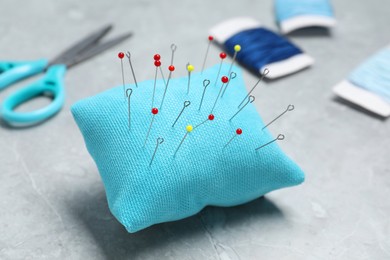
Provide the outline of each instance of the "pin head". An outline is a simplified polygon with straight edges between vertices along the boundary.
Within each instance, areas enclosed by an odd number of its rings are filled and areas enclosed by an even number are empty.
[[[212,121],[213,119],[214,121],[215,116],[212,114],[211,113],[208,117],[208,120]]]
[[[294,108],[294,105],[290,105],[292,104],[288,105],[287,110],[290,111],[294,110],[295,106]]]
[[[159,114],[158,113],[158,109],[156,108],[152,108],[152,111],[151,111],[153,115]]]
[[[209,37],[208,35],[208,39],[209,41],[213,41],[214,37],[210,35]]]
[[[223,83],[227,83],[228,81],[228,77],[224,76],[221,78],[221,80]]]
[[[123,59],[125,55],[123,52],[119,52],[118,54],[118,58]]]
[[[205,88],[210,84],[210,80],[206,79],[203,81],[203,85]]]
[[[243,134],[242,133],[242,129],[241,128],[237,128],[236,130],[236,134],[239,135]]]
[[[186,127],[186,131],[189,132],[191,132],[193,130],[193,126],[191,125],[187,125]]]
[[[161,61],[159,60],[155,60],[154,63],[155,66],[157,67],[161,66]]]
[[[239,52],[241,50],[241,46],[239,45],[235,45],[234,48],[235,52]]]
[[[175,70],[175,67],[172,65],[171,64],[168,68],[170,72],[171,70],[171,72]]]
[[[219,56],[220,56],[221,59],[225,59],[227,56],[228,55],[224,52],[221,52]]]
[[[159,54],[155,54],[154,57],[154,59],[155,61],[160,60],[161,56]]]
[[[277,140],[284,140],[285,136],[282,134],[280,134],[277,136]]]
[[[188,64],[187,68],[188,72],[192,72],[194,70],[194,66],[190,64]]]

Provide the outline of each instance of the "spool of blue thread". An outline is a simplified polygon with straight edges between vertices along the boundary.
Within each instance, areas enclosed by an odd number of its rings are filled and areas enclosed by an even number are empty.
[[[240,45],[242,49],[238,52],[236,57],[237,61],[250,70],[262,73],[266,68],[270,71],[265,77],[272,79],[285,76],[303,69],[313,64],[315,60],[285,38],[261,26],[261,23],[249,17],[240,17],[225,21],[211,28],[210,35],[213,35],[216,41],[223,46],[230,55],[233,55],[235,45]]]
[[[372,56],[360,65],[349,75],[348,79],[344,80],[336,85],[333,90],[337,95],[370,111],[384,117],[390,117],[390,45]]]

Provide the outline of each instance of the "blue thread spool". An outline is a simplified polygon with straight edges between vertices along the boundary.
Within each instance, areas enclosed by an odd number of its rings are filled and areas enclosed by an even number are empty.
[[[307,27],[323,27],[328,28],[334,26],[336,22],[333,15],[333,11],[329,0],[275,0],[275,11],[276,19],[279,24],[281,32],[285,34],[295,30]]]
[[[257,21],[251,18],[245,17],[240,17],[229,20],[217,25],[209,31],[215,38],[218,43],[223,45],[227,52],[232,55],[234,51],[234,46],[237,44],[241,45],[242,49],[237,55],[236,59],[247,68],[253,71],[262,73],[267,68],[270,70],[266,77],[271,79],[285,76],[303,69],[313,64],[314,60],[310,56],[306,54],[299,48],[284,38],[265,28]]]

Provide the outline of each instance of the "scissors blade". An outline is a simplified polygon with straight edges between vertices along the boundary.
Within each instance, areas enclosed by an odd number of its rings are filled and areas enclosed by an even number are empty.
[[[68,68],[73,66],[94,56],[120,43],[134,34],[130,32],[130,33],[125,34],[117,37],[104,43],[96,45],[92,47],[88,50],[80,54],[72,59],[67,61],[65,64]]]
[[[67,49],[60,54],[50,62],[49,66],[54,64],[58,64],[62,63],[67,60],[71,59],[95,44],[102,38],[111,30],[113,26],[109,24],[110,25],[106,25],[100,29],[89,35],[77,42]]]

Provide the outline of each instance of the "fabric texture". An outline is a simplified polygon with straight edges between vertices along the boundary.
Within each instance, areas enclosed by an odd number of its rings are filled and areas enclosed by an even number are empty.
[[[255,152],[255,148],[275,138],[266,130],[261,130],[264,125],[253,104],[249,103],[232,121],[228,120],[238,111],[237,106],[247,94],[239,68],[233,66],[233,71],[237,73],[237,77],[231,80],[224,96],[220,98],[213,113],[216,119],[208,121],[188,134],[174,158],[174,154],[186,131],[186,125],[191,124],[195,126],[207,119],[222,84],[220,80],[215,88],[213,81],[207,86],[202,107],[199,111],[199,106],[204,88],[203,79],[215,79],[219,65],[200,73],[191,74],[190,92],[187,96],[187,78],[171,79],[162,110],[155,116],[147,145],[143,146],[152,117],[151,104],[154,80],[139,83],[137,88],[133,85],[129,85],[133,90],[130,101],[131,109],[131,129],[128,128],[128,103],[124,96],[122,86],[115,87],[97,95],[80,101],[72,106],[72,112],[84,138],[88,150],[96,163],[105,187],[109,208],[113,214],[126,228],[130,232],[135,232],[154,224],[182,219],[195,214],[207,205],[222,206],[234,206],[253,200],[273,190],[303,183],[304,175],[300,168],[283,153],[276,142]],[[156,105],[160,105],[165,86],[160,79],[156,87]],[[153,163],[149,166],[158,137],[163,137],[165,141],[159,145]],[[181,110],[185,100],[191,101],[173,128],[172,125]],[[224,145],[235,135],[238,127],[244,131],[239,135],[223,150]],[[230,64],[222,66],[221,75],[228,72]]]

